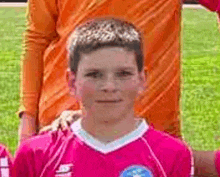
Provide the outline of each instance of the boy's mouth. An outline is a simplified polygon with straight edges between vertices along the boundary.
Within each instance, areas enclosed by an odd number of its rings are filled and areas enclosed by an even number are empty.
[[[95,102],[102,103],[117,103],[123,101],[121,99],[119,100],[98,100]]]

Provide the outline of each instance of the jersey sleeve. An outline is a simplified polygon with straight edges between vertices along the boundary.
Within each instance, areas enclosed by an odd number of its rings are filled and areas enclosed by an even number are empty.
[[[12,157],[10,153],[7,149],[7,148],[2,145],[0,145],[0,177],[11,177],[12,175],[12,169],[13,161]]]
[[[15,156],[13,168],[13,177],[39,177],[42,172],[42,171],[44,164],[45,161],[44,160],[47,156],[46,152],[45,154],[45,149],[47,149],[47,145],[50,144],[50,140],[48,135],[46,139],[43,134],[42,136],[39,135],[23,142],[16,151]]]
[[[30,149],[29,149],[27,145],[22,144],[17,151],[15,157],[13,168],[13,177],[20,177],[25,176],[34,177],[36,176],[34,172],[35,172],[34,167],[35,160],[33,154]]]
[[[194,174],[194,161],[192,152],[189,148],[185,147],[184,149],[179,150],[176,156],[176,158],[175,163],[179,166],[173,165],[177,167],[173,168],[172,173],[170,176],[175,177],[192,177]]]
[[[44,52],[52,40],[57,36],[56,29],[56,24],[58,13],[56,0],[28,0],[27,17],[27,25],[26,30],[24,35],[23,46],[23,51],[21,59],[21,81],[20,85],[21,89],[20,96],[20,107],[18,112],[20,117],[23,111],[32,116],[36,117],[38,110],[38,104],[41,90],[41,86],[43,79],[43,58]]]
[[[220,175],[220,150],[218,150],[217,152],[216,150],[215,157],[215,166],[219,177]]]
[[[194,161],[192,151],[184,141],[172,137],[166,133],[153,130],[148,133],[148,141],[151,146],[154,147],[154,152],[158,159],[164,171],[168,177],[188,177],[193,176],[194,172]]]
[[[199,0],[199,3],[206,7],[207,8],[212,11],[214,11],[218,13],[220,16],[220,0]]]
[[[58,154],[56,149],[60,148],[60,144],[62,144],[63,140],[64,134],[68,135],[72,135],[70,131],[66,130],[67,131],[57,131],[45,133],[41,134],[24,141],[19,147],[16,152],[15,155],[14,163],[13,168],[13,177],[39,177],[43,175],[45,169],[47,169],[47,165],[54,155],[54,154]]]

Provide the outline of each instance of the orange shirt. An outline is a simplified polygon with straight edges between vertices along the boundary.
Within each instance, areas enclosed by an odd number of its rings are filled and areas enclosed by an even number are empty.
[[[25,44],[22,62],[21,87],[21,99],[20,114],[24,111],[33,116],[38,117],[40,127],[48,125],[63,111],[69,109],[79,109],[79,106],[75,99],[69,96],[69,91],[66,79],[67,60],[66,55],[66,41],[69,35],[79,23],[83,22],[91,18],[103,16],[110,16],[119,17],[133,22],[143,33],[145,40],[145,68],[148,72],[147,90],[137,99],[135,106],[135,112],[144,117],[157,129],[163,131],[167,131],[173,134],[180,135],[180,128],[178,115],[179,111],[180,77],[180,21],[181,7],[180,0],[29,0],[28,11],[28,24],[25,37]]]

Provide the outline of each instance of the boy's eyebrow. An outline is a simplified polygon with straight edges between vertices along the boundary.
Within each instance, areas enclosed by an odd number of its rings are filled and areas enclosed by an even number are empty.
[[[114,70],[132,70],[132,71],[137,69],[134,67],[119,67]],[[86,72],[89,72],[94,71],[92,72],[97,71],[105,71],[105,69],[91,68],[85,69]]]
[[[89,72],[100,71],[100,69],[94,68],[88,68],[90,69],[85,69],[86,72]]]
[[[121,67],[117,68],[117,70],[135,70],[137,68],[133,67]]]

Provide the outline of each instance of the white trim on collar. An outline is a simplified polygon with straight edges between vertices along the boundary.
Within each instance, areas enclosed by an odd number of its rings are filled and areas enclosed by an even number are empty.
[[[106,154],[116,150],[136,140],[145,134],[149,127],[145,120],[143,119],[142,121],[136,129],[128,134],[112,142],[106,144],[101,142],[88,133],[82,128],[81,123],[82,118],[79,119],[71,125],[71,129],[78,138],[86,144],[92,148],[102,153]]]

